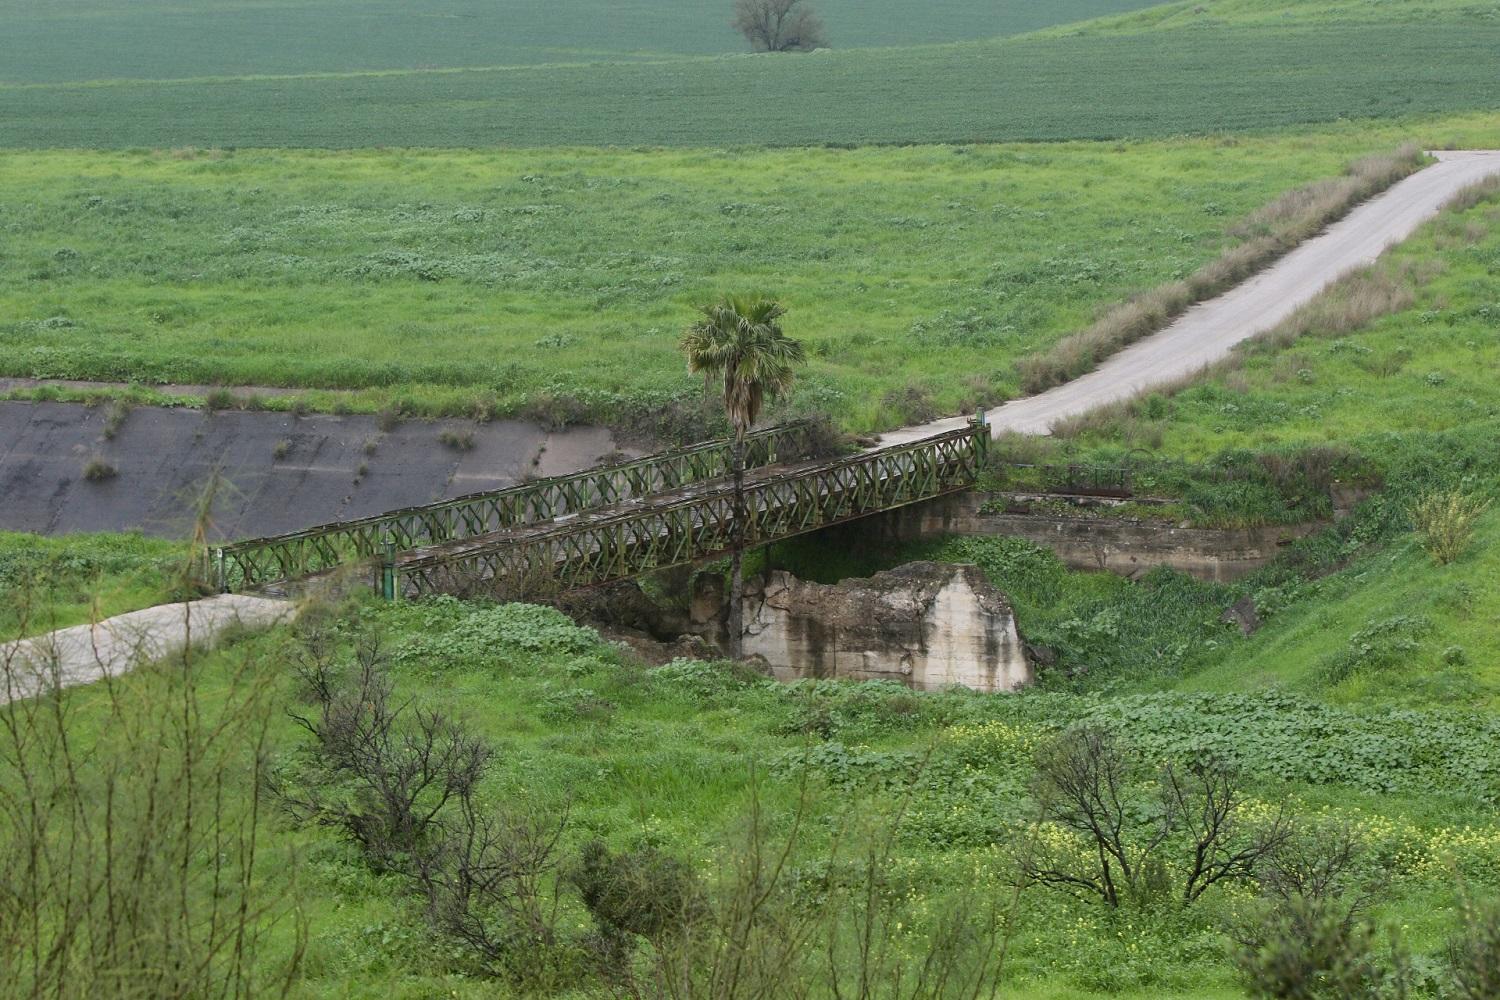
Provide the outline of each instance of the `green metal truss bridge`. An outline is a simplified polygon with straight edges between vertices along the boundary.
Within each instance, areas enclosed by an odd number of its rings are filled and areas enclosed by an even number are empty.
[[[674,566],[702,561],[731,551],[735,540],[734,493],[731,478],[731,441],[716,440],[613,465],[282,535],[245,541],[213,550],[213,573],[222,592],[261,590],[341,571],[363,574],[389,598],[445,594],[513,600],[540,600]],[[808,426],[790,423],[747,436],[743,544],[751,548],[973,487],[981,467],[990,430],[979,423],[923,439],[830,460],[811,458]]]

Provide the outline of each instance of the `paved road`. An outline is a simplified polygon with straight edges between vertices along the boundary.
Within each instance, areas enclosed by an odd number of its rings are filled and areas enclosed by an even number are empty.
[[[290,620],[297,610],[291,602],[239,595],[223,595],[196,601],[163,605],[116,616],[98,623],[62,629],[34,638],[0,644],[0,706],[16,698],[25,698],[54,687],[69,687],[127,673],[139,663],[160,660],[182,651],[190,643],[195,649],[209,646],[232,626],[263,628]]]
[[[1406,239],[1461,189],[1500,172],[1500,151],[1434,152],[1439,162],[1412,175],[1366,203],[1253,278],[1218,297],[1195,306],[1168,327],[1114,355],[1089,374],[1045,392],[1007,403],[986,413],[996,434],[1006,431],[1046,435],[1054,422],[1187,376],[1228,355],[1234,345],[1272,329],[1341,276],[1371,263],[1391,245]],[[964,418],[952,418],[888,433],[879,440],[882,445],[901,443],[961,426]]]

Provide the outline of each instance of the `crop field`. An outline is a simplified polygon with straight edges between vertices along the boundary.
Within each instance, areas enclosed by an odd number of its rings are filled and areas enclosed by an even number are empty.
[[[1018,39],[785,56],[741,56],[595,65],[516,67],[468,71],[412,70],[336,75],[0,86],[0,145],[11,147],[207,147],[778,146],[1135,138],[1263,130],[1340,120],[1381,120],[1490,108],[1500,102],[1500,23],[1442,17],[1423,22],[1419,31],[1398,23],[1274,27],[1230,24],[1129,33]]]
[[[272,3],[237,0],[197,0],[190,9],[160,0],[139,0],[125,5],[98,0],[62,0],[42,5],[31,0],[0,0],[0,82],[53,83],[133,78],[158,80],[203,77],[252,76],[661,59],[745,51],[746,43],[730,28],[731,1],[667,0],[630,4],[601,0],[555,0],[545,3],[505,0],[284,0]],[[816,8],[828,26],[831,43],[841,48],[937,43],[1005,36],[1147,6],[1150,0],[1052,0],[1044,5],[1026,0],[932,0],[917,17],[897,0],[820,0]]]
[[[1356,155],[1397,146],[1405,130],[1341,130],[1269,139],[839,151],[693,152],[17,153],[0,157],[9,197],[0,207],[8,251],[0,261],[0,375],[356,390],[348,405],[371,410],[395,403],[414,413],[516,412],[539,400],[567,396],[598,416],[693,394],[676,343],[700,303],[727,289],[762,288],[789,302],[788,332],[806,341],[812,358],[791,405],[830,412],[855,429],[892,427],[1015,392],[1014,362],[1087,322],[1101,305],[1194,269],[1230,242],[1236,222],[1289,187],[1338,173]],[[1477,141],[1496,130],[1493,117],[1432,122],[1427,132]]]
[[[1403,23],[1418,28],[1433,22],[1464,23],[1480,26],[1500,23],[1500,7],[1492,0],[1402,0],[1398,4],[1380,0],[1212,0],[1208,2],[1178,0],[1115,16],[1103,16],[1087,24],[1067,24],[1042,31],[1047,34],[1108,33],[1126,34],[1170,28],[1197,28],[1220,25],[1280,27]]]

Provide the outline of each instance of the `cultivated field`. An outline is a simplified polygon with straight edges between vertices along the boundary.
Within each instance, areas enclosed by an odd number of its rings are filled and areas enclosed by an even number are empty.
[[[592,65],[516,67],[470,71],[408,70],[329,76],[0,86],[0,145],[16,147],[273,147],[646,145],[655,146],[748,146],[1137,138],[1269,129],[1339,120],[1379,120],[1494,107],[1500,98],[1500,23],[1444,9],[1421,21],[1419,32],[1395,21],[1279,24],[1207,23],[1106,33],[832,52],[806,56],[746,56]]]
[[[447,0],[281,0],[272,4],[235,0],[197,0],[190,9],[161,0],[141,0],[125,5],[96,0],[65,0],[47,5],[24,0],[0,0],[0,18],[8,29],[0,37],[0,82],[57,83],[129,78],[158,80],[203,77],[256,76],[664,59],[746,51],[745,41],[730,28],[732,3],[697,0],[656,0],[648,4],[627,4],[605,0],[554,0],[550,2]],[[998,37],[1148,6],[1150,0],[1052,0],[1044,5],[1026,0],[932,0],[917,13],[895,0],[822,0],[817,8],[828,25],[831,43],[840,48],[907,45]]]

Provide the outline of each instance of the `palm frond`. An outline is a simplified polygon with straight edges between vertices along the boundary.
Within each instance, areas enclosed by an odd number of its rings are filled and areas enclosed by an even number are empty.
[[[787,313],[784,305],[768,297],[726,296],[702,309],[703,317],[683,334],[681,345],[691,373],[723,376],[726,413],[740,435],[749,429],[757,419],[765,399],[786,393],[794,382],[794,366],[806,358],[801,344],[785,336],[778,322]]]

